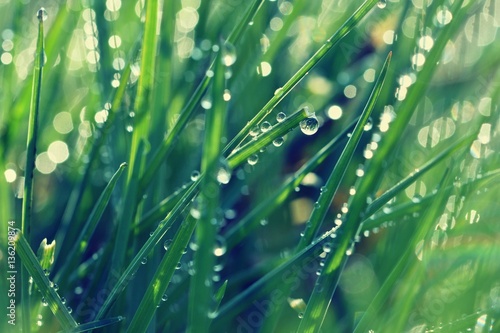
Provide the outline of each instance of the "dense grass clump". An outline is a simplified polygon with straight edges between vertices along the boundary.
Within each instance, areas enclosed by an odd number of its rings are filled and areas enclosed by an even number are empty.
[[[294,0],[70,1],[20,2],[0,0],[1,65],[0,70],[0,209],[1,307],[5,312],[1,332],[343,332],[500,332],[500,258],[499,189],[499,41],[500,3],[495,0],[416,0],[316,1]]]

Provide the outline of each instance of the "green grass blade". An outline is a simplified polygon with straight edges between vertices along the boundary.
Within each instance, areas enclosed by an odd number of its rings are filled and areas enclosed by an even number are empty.
[[[58,332],[59,333],[77,333],[89,331],[96,329],[105,327],[110,326],[124,320],[125,318],[121,316],[117,316],[119,317],[115,317],[87,323],[78,325],[77,327],[71,329],[65,330]]]
[[[218,211],[220,204],[220,186],[217,177],[222,156],[222,147],[221,139],[225,134],[226,103],[223,98],[225,80],[224,76],[225,68],[220,55],[215,60],[213,89],[212,94],[213,108],[206,112],[205,135],[201,165],[201,172],[205,175],[200,186],[200,193],[197,199],[199,215],[199,222],[195,232],[198,249],[194,255],[194,261],[195,273],[191,279],[188,312],[188,332],[208,332],[211,320],[208,314],[213,311],[212,297],[213,293],[212,276],[215,263],[214,245],[216,241],[220,216]]]
[[[296,250],[301,250],[315,238],[320,229],[328,210],[346,171],[364,131],[364,127],[368,121],[371,114],[375,106],[383,87],[384,82],[389,66],[392,54],[393,53],[389,53],[382,68],[366,105],[345,147],[342,152],[340,157],[326,183],[321,193],[307,223],[304,235],[301,239]]]
[[[129,167],[125,189],[125,199],[116,234],[116,238],[117,242],[112,255],[112,269],[118,271],[122,271],[130,234],[130,227],[135,216],[136,210],[137,194],[139,187],[139,181],[144,162],[144,148],[148,139],[149,119],[148,110],[151,97],[151,92],[154,86],[155,72],[155,64],[157,56],[158,36],[156,32],[158,23],[160,9],[158,0],[148,0],[145,5],[146,7],[146,18],[144,26],[144,34],[141,57],[141,73],[139,77],[136,98],[134,104],[135,120],[129,159],[128,163]]]
[[[144,190],[152,181],[158,169],[173,148],[176,141],[182,131],[186,126],[189,120],[198,106],[201,99],[212,81],[212,76],[205,75],[186,105],[181,111],[177,120],[172,129],[167,133],[165,138],[162,143],[155,152],[150,162],[148,162],[148,167],[141,179],[140,188]],[[233,44],[237,43],[240,39],[245,29],[261,7],[263,0],[255,0],[248,8],[243,18],[237,26],[232,31],[226,42],[226,43]],[[213,61],[207,72],[211,71],[214,66]]]
[[[78,238],[75,243],[73,248],[65,258],[69,258],[68,262],[56,276],[54,280],[61,281],[66,281],[69,273],[74,269],[75,265],[79,263],[82,256],[88,247],[90,239],[94,232],[111,197],[111,195],[119,179],[128,164],[122,163],[118,169],[112,177],[100,196],[95,205],[81,231]]]
[[[421,167],[417,169],[385,192],[368,206],[365,215],[367,217],[373,214],[394,197],[403,190],[410,185],[417,179],[430,170],[437,164],[468,145],[470,145],[477,135],[471,135],[460,140],[429,161]]]
[[[24,188],[22,204],[22,218],[21,231],[25,236],[29,244],[30,239],[30,235],[33,195],[33,179],[35,166],[38,123],[40,104],[43,69],[45,62],[44,35],[43,22],[47,14],[44,8],[40,8],[37,13],[38,23],[38,35],[36,45],[30,107],[28,126]],[[21,296],[23,307],[23,312],[22,323],[23,331],[30,332],[30,311],[29,288],[28,277],[25,270],[21,268]]]
[[[237,135],[233,138],[224,151],[229,151],[230,152],[234,149],[247,137],[250,130],[252,128],[261,122],[278,104],[309,72],[327,53],[359,23],[363,17],[365,17],[378,0],[368,0],[363,3],[349,19],[340,27],[338,31],[331,36],[317,51],[284,85],[280,88],[276,90],[275,94],[257,114],[254,118],[251,119]]]
[[[64,329],[76,328],[77,324],[73,318],[57,293],[51,286],[50,282],[38,260],[27,241],[22,232],[18,232],[15,237],[16,251],[20,258],[23,265],[33,279],[34,282],[47,303],[50,309]]]
[[[283,136],[299,125],[299,123],[312,115],[307,108],[303,108],[290,116],[282,122],[277,124],[269,131],[261,134],[241,147],[235,150],[228,156],[227,161],[230,168],[233,169],[234,167],[243,163],[252,155],[258,152],[263,148],[271,144],[274,140]]]
[[[170,247],[165,253],[147,290],[127,330],[132,333],[139,332],[145,332],[156,310],[158,305],[162,302],[161,298],[165,292],[176,269],[176,266],[181,258],[186,247],[193,233],[195,227],[198,220],[189,215],[176,234]]]
[[[332,154],[352,130],[356,122],[356,120],[344,128],[342,132],[330,141],[319,151],[312,157],[298,170],[286,180],[282,186],[275,192],[269,195],[266,200],[261,203],[257,206],[241,220],[226,231],[225,236],[228,249],[232,248],[248,235],[249,232],[260,226],[260,221],[264,218],[276,207],[280,207],[287,198],[302,181],[307,174],[319,166],[328,156]]]

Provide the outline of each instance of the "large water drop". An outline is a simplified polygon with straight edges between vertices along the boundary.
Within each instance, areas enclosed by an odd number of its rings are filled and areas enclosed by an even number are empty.
[[[300,124],[300,128],[303,133],[307,135],[313,135],[317,132],[319,127],[319,123],[316,117],[314,115],[310,117],[301,121]]]

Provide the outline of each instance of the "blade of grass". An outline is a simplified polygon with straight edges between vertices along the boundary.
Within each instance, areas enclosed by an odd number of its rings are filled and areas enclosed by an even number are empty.
[[[176,234],[170,247],[164,255],[148,288],[126,332],[136,333],[134,332],[145,332],[160,302],[162,297],[165,292],[176,269],[176,267],[184,252],[192,235],[198,220],[189,215]]]
[[[174,126],[167,134],[163,142],[155,152],[152,158],[148,163],[148,167],[141,179],[140,183],[140,187],[143,191],[153,180],[158,169],[173,148],[176,141],[182,131],[185,127],[197,108],[201,99],[204,95],[212,80],[212,76],[205,75],[186,105],[182,110]],[[245,13],[244,17],[231,33],[229,37],[225,43],[230,44],[234,44],[238,42],[248,25],[261,7],[264,0],[254,0]],[[214,66],[213,61],[207,72],[211,71]]]
[[[417,169],[385,192],[368,206],[366,210],[365,217],[369,217],[403,190],[428,171],[432,169],[437,164],[468,145],[478,136],[474,134],[461,139],[454,144],[426,163],[421,167]]]
[[[30,238],[30,233],[32,212],[33,192],[33,180],[36,156],[36,147],[38,127],[38,121],[40,105],[43,68],[45,62],[44,35],[43,22],[47,14],[44,8],[40,8],[37,13],[38,23],[38,35],[36,44],[31,97],[27,139],[26,158],[24,186],[22,205],[22,218],[21,231],[25,236],[29,244]],[[24,269],[21,269],[21,296],[23,308],[22,327],[24,332],[30,332],[30,310],[29,287],[29,278]]]
[[[225,80],[224,76],[225,68],[220,55],[215,59],[213,89],[212,94],[213,108],[207,111],[206,116],[205,135],[201,165],[201,172],[205,175],[200,186],[200,193],[197,199],[199,215],[199,222],[195,231],[198,248],[194,255],[194,264],[195,272],[191,280],[189,297],[187,332],[208,332],[211,320],[208,314],[213,311],[212,299],[213,291],[212,278],[215,262],[214,245],[216,241],[220,216],[218,212],[220,204],[220,187],[217,176],[222,156],[222,145],[221,140],[225,132],[225,121],[227,105],[223,98]]]
[[[64,329],[76,328],[77,324],[73,318],[57,293],[51,286],[50,282],[38,260],[27,241],[22,232],[18,232],[15,237],[16,251],[20,258],[23,265],[33,279],[34,282],[47,303],[50,309]]]
[[[301,250],[307,246],[316,236],[321,227],[334,197],[341,182],[358,144],[361,139],[366,124],[375,106],[384,84],[392,55],[391,51],[386,58],[384,63],[363,111],[348,141],[322,190],[308,221],[305,228],[304,235],[300,240],[295,250],[296,252]],[[282,311],[285,302],[283,300],[279,306],[279,310],[275,312],[266,322],[266,329],[270,331],[275,329],[278,322],[278,318]],[[283,285],[285,295],[290,295],[290,286]],[[306,311],[303,320],[311,320],[305,315],[311,315]],[[315,316],[315,322],[320,325],[321,324]]]
[[[197,180],[188,188],[184,194],[164,219],[160,221],[158,226],[141,248],[114,286],[108,297],[103,304],[97,315],[96,319],[100,319],[107,314],[107,313],[116,300],[117,296],[121,293],[128,283],[133,275],[141,264],[141,260],[151,252],[151,251],[159,242],[173,223],[189,205],[198,192],[198,188],[205,175],[201,174]],[[250,147],[254,148],[245,151],[248,153],[257,153],[260,149],[260,144],[255,140]],[[274,132],[273,140],[278,137],[281,132],[279,124],[269,132]],[[300,117],[296,118],[293,118],[296,125],[300,122]],[[242,159],[238,159],[240,163],[244,163]],[[239,165],[234,162],[234,166],[237,167]]]
[[[328,256],[325,266],[318,280],[298,330],[300,332],[316,332],[320,327],[330,303],[348,254],[352,253],[352,239],[359,228],[360,216],[366,205],[366,197],[380,181],[380,171],[384,162],[396,143],[406,126],[423,94],[427,88],[438,61],[447,42],[463,21],[459,17],[453,19],[451,23],[447,25],[437,39],[436,43],[430,52],[422,69],[418,74],[415,84],[409,89],[407,97],[399,107],[406,112],[400,112],[391,127],[389,134],[385,136],[380,147],[367,167],[368,172],[360,180],[355,194],[348,203],[349,210],[346,215],[342,226],[343,232],[336,252]],[[452,8],[455,13],[461,6],[463,1],[457,1]],[[321,294],[317,291],[321,289]]]
[[[324,219],[346,171],[364,131],[364,128],[375,106],[382,89],[388,70],[392,54],[393,53],[389,52],[368,100],[362,113],[350,137],[324,187],[311,214],[309,221],[308,220],[304,234],[297,247],[297,250],[301,250],[315,238],[322,225]]]
[[[100,328],[106,327],[117,323],[125,319],[124,317],[120,316],[117,317],[109,318],[97,321],[89,322],[90,323],[81,324],[74,328],[68,330],[64,330],[57,333],[77,333],[89,331]]]
[[[319,49],[281,88],[277,89],[274,95],[264,106],[244,127],[230,142],[227,146],[224,152],[230,152],[238,146],[248,136],[250,129],[260,123],[278,104],[309,72],[338,42],[348,34],[371,9],[377,2],[379,0],[366,0],[355,12]]]
[[[89,244],[90,239],[94,232],[110,199],[117,182],[127,165],[126,163],[122,163],[118,169],[112,177],[96,203],[81,231],[78,238],[74,244],[74,246],[67,256],[66,255],[67,262],[58,273],[54,279],[57,281],[67,281],[68,274],[73,271],[75,267],[80,261]]]
[[[149,121],[148,109],[152,90],[154,85],[155,73],[155,64],[157,56],[158,36],[156,32],[158,24],[160,7],[158,0],[148,0],[145,5],[146,7],[146,18],[144,26],[144,37],[142,46],[141,63],[141,74],[139,77],[136,98],[134,103],[135,121],[128,164],[129,166],[125,188],[125,198],[119,219],[120,223],[118,225],[116,233],[116,242],[112,257],[112,268],[116,271],[122,271],[130,234],[130,228],[136,212],[136,200],[139,187],[139,181],[145,157],[143,147],[147,141]]]
[[[342,143],[354,126],[356,121],[350,124],[338,135],[334,138],[312,157],[298,170],[292,175],[288,177],[284,183],[277,191],[270,195],[261,203],[257,206],[241,220],[226,231],[225,235],[228,250],[232,248],[248,235],[248,233],[259,226],[262,219],[267,216],[270,211],[276,207],[281,207],[281,205],[302,181],[306,175],[320,165],[332,152],[336,150],[339,144]]]

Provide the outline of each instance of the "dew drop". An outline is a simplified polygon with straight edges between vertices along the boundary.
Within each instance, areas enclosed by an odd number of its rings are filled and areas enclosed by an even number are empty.
[[[48,14],[44,7],[41,7],[37,12],[37,17],[39,21],[46,21],[48,17]]]
[[[260,132],[260,130],[258,126],[254,126],[254,127],[250,129],[249,135],[253,137],[257,136]]]
[[[169,251],[168,250],[170,247],[172,243],[172,239],[167,239],[164,243],[163,248],[164,246],[165,251]]]
[[[194,170],[191,174],[190,178],[191,178],[192,181],[197,181],[199,179],[200,173],[198,170]]]
[[[283,112],[279,112],[276,116],[276,120],[280,123],[284,121],[285,120],[286,120],[287,115]]]
[[[164,302],[168,300],[168,296],[166,293],[162,295],[161,300],[162,301]]]
[[[42,296],[41,302],[43,306],[48,306],[48,304],[47,300],[43,297]]]
[[[266,219],[261,219],[260,221],[260,225],[265,226],[268,224],[268,220]]]
[[[283,93],[283,89],[281,88],[279,88],[275,90],[274,94],[275,96]]]
[[[313,135],[318,131],[319,125],[317,118],[313,115],[313,116],[303,120],[300,123],[300,128],[302,132],[303,133],[307,135]]]
[[[67,310],[69,314],[70,313],[71,314],[73,310],[72,309],[71,307],[67,306]]]
[[[322,248],[323,250],[323,252],[330,253],[332,248],[332,247],[331,243],[325,243]]]
[[[147,263],[147,259],[145,256],[143,259],[142,257],[141,264],[143,264],[143,265]]]
[[[259,158],[257,154],[252,154],[254,155],[249,156],[247,160],[248,164],[253,165],[257,164]]]
[[[60,289],[59,288],[58,284],[54,283],[53,285],[53,289],[56,291]]]
[[[386,0],[379,0],[377,4],[378,8],[383,9],[387,6],[387,4]]]
[[[61,297],[61,303],[64,304],[67,302],[65,298],[66,297]]]
[[[279,147],[282,146],[283,142],[284,144],[284,139],[283,137],[280,137],[276,138],[274,141],[273,139],[273,144],[275,147]]]
[[[215,240],[214,253],[215,256],[219,257],[225,254],[227,249],[227,247],[226,242],[224,238],[220,236],[217,236]]]
[[[231,178],[231,173],[232,173],[225,159],[222,159],[221,164],[216,176],[218,182],[222,184],[228,184]]]
[[[50,271],[46,269],[44,270],[43,271],[45,276],[49,276],[50,275]]]
[[[302,319],[304,315],[301,311],[298,315],[298,318]]]
[[[264,133],[269,131],[272,127],[272,126],[268,121],[264,121],[260,126],[260,130]]]
[[[237,58],[236,49],[234,45],[230,43],[226,42],[223,47],[222,61],[225,66],[231,66],[236,62]]]

